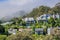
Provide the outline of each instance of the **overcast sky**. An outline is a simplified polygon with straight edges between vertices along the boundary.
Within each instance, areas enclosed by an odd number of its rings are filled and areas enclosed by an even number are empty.
[[[34,8],[39,6],[44,5],[52,7],[57,3],[60,2],[60,0],[0,0],[0,17],[4,17],[4,16],[12,14],[21,10],[28,11],[32,10]]]

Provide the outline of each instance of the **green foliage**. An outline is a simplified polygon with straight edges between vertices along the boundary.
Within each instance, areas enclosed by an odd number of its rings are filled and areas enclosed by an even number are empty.
[[[31,13],[26,16],[30,17],[34,17],[34,18],[46,13],[48,13],[48,12],[50,9],[50,7],[44,6],[40,6],[39,8],[35,8],[31,11],[33,12],[29,12]]]
[[[60,20],[59,22],[60,19],[55,18],[54,20],[54,18],[50,18],[48,21],[48,26],[51,27],[55,27],[60,26]],[[49,26],[49,24],[50,24],[50,25]]]
[[[7,36],[5,35],[0,35],[0,40],[5,40]]]
[[[5,28],[1,25],[0,26],[0,33],[4,33],[5,32]]]
[[[56,6],[52,8],[51,8],[47,6],[39,6],[38,8],[34,8],[30,13],[25,16],[29,17],[35,17],[33,18],[40,16],[40,15],[49,13],[52,14],[60,13],[60,5],[57,5],[60,3],[55,4],[58,6]]]
[[[8,39],[5,40],[33,40],[34,38],[30,33],[26,32],[22,32],[15,35],[12,35],[6,38]]]

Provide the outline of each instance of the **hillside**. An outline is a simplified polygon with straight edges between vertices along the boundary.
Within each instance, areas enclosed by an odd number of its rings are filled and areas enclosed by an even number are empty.
[[[47,6],[41,6],[37,8],[35,8],[31,11],[33,12],[31,12],[25,16],[28,17],[35,17],[40,16],[40,15],[49,13],[52,14],[60,13],[60,4],[58,3],[53,7],[51,8]]]

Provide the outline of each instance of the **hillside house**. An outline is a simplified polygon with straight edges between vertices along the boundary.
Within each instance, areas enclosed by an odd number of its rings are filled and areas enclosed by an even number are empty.
[[[51,15],[49,14],[44,14],[39,17],[37,17],[37,21],[39,22],[44,21],[42,22],[47,22],[48,18],[49,20]]]
[[[6,22],[4,23],[0,24],[3,25],[12,24],[14,22]]]
[[[44,29],[42,28],[36,28],[35,30],[35,34],[38,34],[39,35],[44,33]]]
[[[18,29],[14,29],[10,28],[9,30],[8,28],[8,33],[11,34],[16,34],[17,30]]]
[[[30,28],[30,24],[34,24],[35,22],[34,18],[32,17],[28,17],[30,18],[26,18],[22,19],[26,22],[26,27],[29,28]]]
[[[54,18],[58,18],[59,19],[60,18],[60,14],[56,13],[58,14],[53,14],[52,17]]]
[[[30,18],[24,18],[24,21],[28,23],[34,23],[35,22],[33,17],[28,17]]]
[[[39,22],[44,21],[42,22],[47,22],[48,20],[49,18],[50,20],[50,17],[54,18],[58,18],[59,20],[60,16],[57,12],[57,14],[51,14],[53,15],[49,14],[44,14],[39,17],[38,17],[35,19]]]

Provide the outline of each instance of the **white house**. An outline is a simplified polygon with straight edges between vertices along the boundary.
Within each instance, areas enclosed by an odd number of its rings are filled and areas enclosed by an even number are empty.
[[[52,17],[54,18],[58,18],[59,19],[60,18],[60,14],[56,13],[58,14],[53,14]]]
[[[22,19],[26,22],[29,21],[34,21],[34,18],[32,17],[28,17],[30,18],[26,18]]]
[[[36,18],[37,21],[40,22],[42,21],[47,22],[48,18],[49,20],[51,16],[50,14],[45,14],[41,15],[41,16]]]
[[[38,20],[47,20],[51,18],[49,17],[58,18],[59,20],[60,16],[57,12],[57,14],[52,14],[54,15],[48,14],[44,14],[39,17],[35,18]]]
[[[35,23],[35,19],[32,17],[29,17],[25,18],[22,20],[26,22],[26,27],[29,28],[30,28],[30,25],[31,23]]]
[[[0,24],[3,25],[12,24],[14,22],[6,22],[4,23]]]
[[[48,14],[44,14],[39,17],[37,17],[37,20],[45,20],[50,19],[50,16],[52,15]]]
[[[9,30],[8,28],[8,33],[11,34],[16,34],[17,30],[18,29],[14,29],[10,28]]]
[[[38,34],[39,35],[44,33],[44,29],[42,28],[35,28],[35,34]]]
[[[47,30],[47,34],[50,35],[51,31],[52,28],[48,28]]]
[[[58,18],[59,20],[60,16],[57,12],[56,17],[57,18]]]

